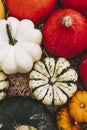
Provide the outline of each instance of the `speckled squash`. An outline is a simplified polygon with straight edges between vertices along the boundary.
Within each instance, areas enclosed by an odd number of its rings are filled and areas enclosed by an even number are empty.
[[[7,90],[9,89],[9,82],[7,78],[7,75],[1,71],[0,72],[0,100],[1,100],[5,98],[7,94]]]
[[[56,130],[56,127],[55,127],[53,119],[50,112],[47,110],[46,106],[36,100],[29,97],[21,96],[15,96],[17,97],[13,96],[15,97],[6,98],[2,101],[0,103],[0,130],[27,130],[27,127],[24,127],[24,125],[29,126],[29,130]],[[21,126],[19,128],[21,129],[16,129],[19,127],[17,126]],[[21,128],[26,128],[24,129]]]
[[[30,74],[29,77],[29,86],[32,92],[34,97],[38,100],[42,101],[44,104],[49,105],[53,105],[51,104],[57,105],[61,105],[67,102],[68,98],[72,97],[76,91],[77,89],[76,80],[77,82],[78,77],[76,71],[74,69],[70,68],[70,63],[64,58],[58,58],[56,61],[54,58],[48,57],[44,59],[44,60],[36,62],[34,65],[33,69]]]
[[[67,108],[64,108],[60,110],[61,111],[57,113],[57,119],[56,117],[57,121],[57,126],[58,130],[80,130],[80,124],[76,122],[76,121],[72,119]]]

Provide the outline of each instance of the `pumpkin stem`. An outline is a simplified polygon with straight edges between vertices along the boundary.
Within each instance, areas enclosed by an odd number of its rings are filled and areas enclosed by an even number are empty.
[[[12,37],[10,29],[8,24],[6,24],[6,27],[9,40],[9,44],[14,46],[17,42],[18,41],[14,38],[13,40],[13,37]]]
[[[77,121],[71,120],[71,122],[72,126],[77,125],[78,125]]]
[[[51,86],[52,85],[56,82],[56,78],[54,77],[50,77],[48,82]]]
[[[67,27],[70,27],[72,24],[72,20],[70,16],[65,16],[64,18],[63,16],[62,23],[63,25]]]
[[[74,124],[77,125],[78,125],[77,121],[74,121]]]
[[[50,79],[53,84],[56,80],[56,79],[57,78],[53,77]]]
[[[80,105],[81,108],[84,108],[85,106],[84,102],[83,104],[82,102]]]

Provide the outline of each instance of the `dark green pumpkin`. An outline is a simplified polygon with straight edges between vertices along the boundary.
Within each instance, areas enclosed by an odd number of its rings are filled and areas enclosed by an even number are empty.
[[[11,97],[13,98],[8,98],[3,100],[3,101],[0,102],[0,126],[1,126],[0,130],[15,130],[15,127],[18,125],[28,125],[33,126],[38,130],[56,130],[56,129],[53,122],[53,118],[52,118],[50,113],[46,108],[44,105],[37,101],[29,97]]]

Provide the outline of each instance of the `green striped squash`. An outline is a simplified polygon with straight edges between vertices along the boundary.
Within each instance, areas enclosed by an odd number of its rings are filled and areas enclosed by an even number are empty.
[[[9,82],[7,78],[7,75],[1,71],[0,72],[0,100],[1,100],[5,98],[7,94],[7,90],[9,89]]]
[[[37,129],[31,126],[25,125],[20,125],[22,126],[18,126],[18,127],[14,129],[17,130],[37,130]]]
[[[72,68],[71,68],[70,64],[66,59],[61,57],[56,60],[54,58],[48,57],[43,60],[44,61],[39,61],[35,63],[33,69],[30,74],[29,77],[29,86],[32,92],[34,97],[38,100],[42,101],[44,104],[49,105],[53,105],[51,104],[57,105],[61,105],[66,103],[68,99],[69,98],[73,96],[77,89],[77,85],[76,83],[78,79],[78,76],[76,71]]]

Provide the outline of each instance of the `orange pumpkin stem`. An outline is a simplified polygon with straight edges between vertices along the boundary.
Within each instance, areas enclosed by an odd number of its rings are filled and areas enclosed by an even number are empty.
[[[72,24],[72,20],[70,16],[65,16],[64,18],[63,16],[62,23],[63,25],[67,27],[70,27]]]
[[[81,108],[84,108],[85,106],[84,102],[83,104],[82,102],[80,105]]]
[[[74,121],[74,124],[77,125],[78,125],[77,121]]]

